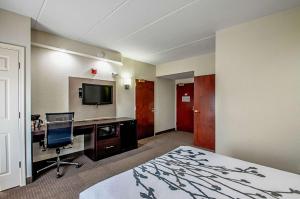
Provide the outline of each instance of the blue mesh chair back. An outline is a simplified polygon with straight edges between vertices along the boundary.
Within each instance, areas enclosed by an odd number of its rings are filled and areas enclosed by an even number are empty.
[[[46,113],[47,129],[47,148],[56,148],[65,146],[72,143],[73,132],[74,112],[68,112],[66,113]]]

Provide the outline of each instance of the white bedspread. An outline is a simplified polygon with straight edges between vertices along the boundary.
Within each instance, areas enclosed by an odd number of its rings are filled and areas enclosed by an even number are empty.
[[[170,199],[203,198],[229,199],[227,198],[254,199],[274,198],[283,199],[300,199],[300,175],[290,173],[251,163],[201,150],[193,147],[182,146],[166,154],[128,171],[112,177],[97,184],[80,193],[80,199],[131,199],[142,198],[153,199],[157,198]]]

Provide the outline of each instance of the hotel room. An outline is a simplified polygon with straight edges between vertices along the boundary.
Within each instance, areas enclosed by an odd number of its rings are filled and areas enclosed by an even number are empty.
[[[135,199],[139,198],[158,199],[164,198],[243,199],[300,199],[300,0],[135,0],[0,0],[0,198],[26,198]]]

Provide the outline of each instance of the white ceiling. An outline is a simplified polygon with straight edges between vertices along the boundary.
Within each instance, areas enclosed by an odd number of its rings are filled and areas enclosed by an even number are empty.
[[[142,61],[155,64],[163,63],[214,51],[215,43],[215,32],[220,29],[286,9],[300,5],[300,0],[88,0],[0,0],[0,7],[33,18],[32,28],[39,30],[49,32],[87,43],[104,47],[119,51],[125,56]]]

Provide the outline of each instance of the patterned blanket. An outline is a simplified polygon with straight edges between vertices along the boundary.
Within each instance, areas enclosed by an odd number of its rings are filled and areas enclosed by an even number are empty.
[[[214,199],[249,199],[264,199],[268,198],[275,199],[300,199],[300,176],[298,175],[243,161],[212,153],[192,147],[182,146],[164,155],[150,161],[135,168],[103,181],[87,189],[80,194],[80,199],[131,199],[140,198],[153,199],[160,198],[183,199],[187,198]]]

